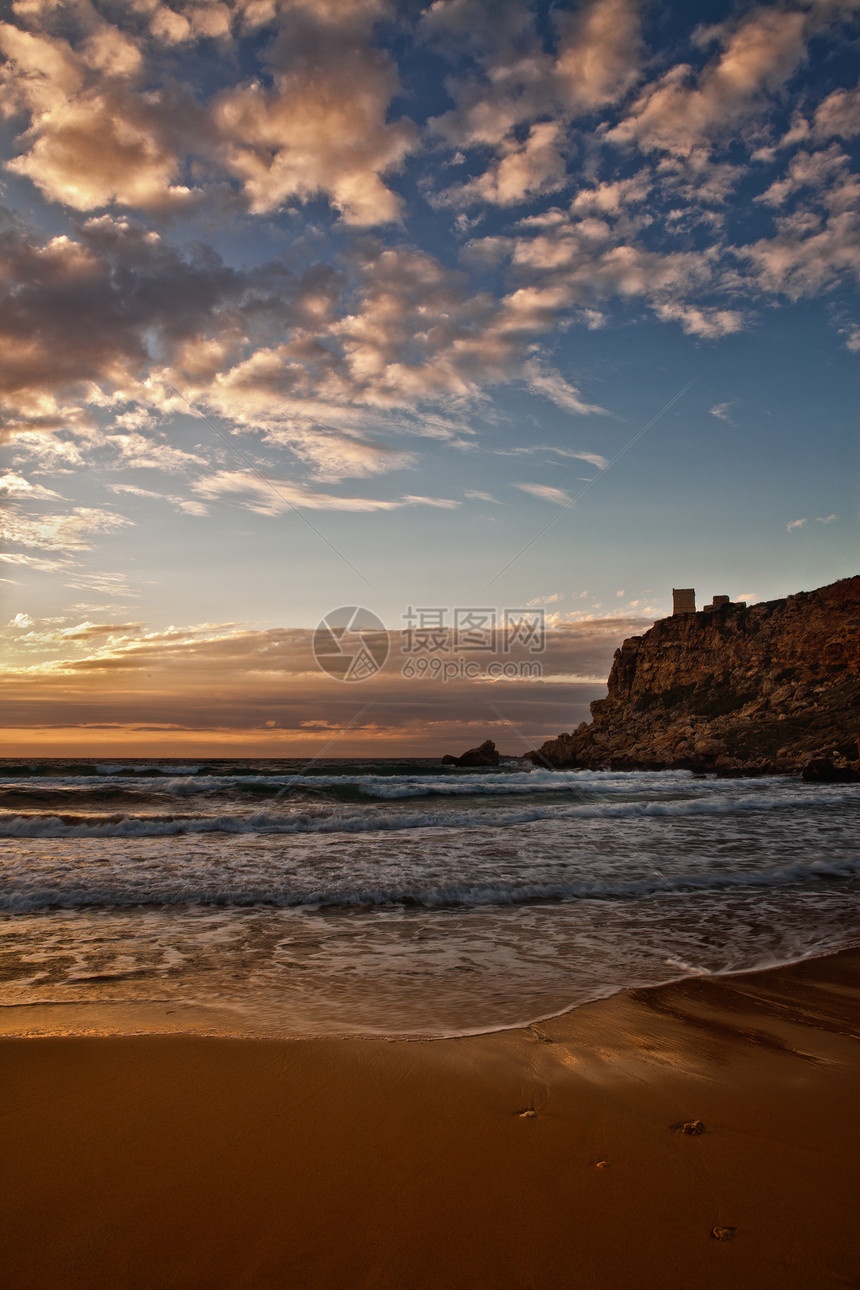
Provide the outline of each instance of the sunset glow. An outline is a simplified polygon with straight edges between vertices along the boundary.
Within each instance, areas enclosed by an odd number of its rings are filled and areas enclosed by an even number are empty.
[[[670,611],[672,586],[763,601],[851,574],[856,543],[856,364],[860,344],[857,140],[860,133],[856,7],[833,0],[669,8],[621,0],[562,3],[468,0],[13,0],[1,21],[0,404],[4,426],[3,693],[6,755],[315,756],[442,753],[489,736],[512,754],[585,720],[621,641]],[[425,654],[450,661],[450,672],[406,670],[410,616],[420,609],[453,630],[457,615],[541,612],[547,636],[539,652],[439,639]],[[320,669],[310,644],[315,626],[338,606],[367,606],[392,634],[383,670],[349,685]],[[500,666],[516,659],[539,664],[532,676]]]

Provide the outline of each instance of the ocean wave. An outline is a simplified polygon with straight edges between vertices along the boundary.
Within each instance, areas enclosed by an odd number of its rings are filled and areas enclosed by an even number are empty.
[[[538,771],[496,775],[382,776],[370,775],[218,776],[180,776],[125,780],[88,777],[73,783],[65,780],[35,785],[27,783],[0,784],[0,807],[42,805],[61,810],[103,801],[160,802],[171,798],[182,799],[205,798],[243,801],[252,798],[292,801],[318,797],[335,801],[356,802],[366,800],[392,801],[424,797],[521,796],[545,793],[555,794],[583,790],[584,784],[572,773]],[[605,792],[619,791],[623,785],[603,785]]]
[[[818,860],[770,869],[684,872],[665,877],[656,872],[646,877],[590,880],[580,877],[566,881],[542,881],[523,879],[460,882],[367,884],[335,886],[291,885],[275,872],[249,880],[222,870],[214,879],[210,869],[183,873],[126,871],[112,874],[110,883],[94,873],[91,882],[56,881],[42,885],[32,875],[0,895],[0,912],[17,913],[56,909],[125,908],[132,906],[262,907],[285,908],[367,908],[380,907],[463,908],[583,900],[624,900],[743,889],[784,887],[814,881],[831,883],[860,876],[860,856],[836,861]]]
[[[226,813],[203,814],[85,814],[61,812],[7,813],[0,815],[0,838],[129,838],[216,833],[241,834],[366,833],[431,828],[506,828],[540,821],[619,820],[639,818],[725,816],[809,808],[815,806],[860,803],[855,785],[812,787],[802,786],[781,792],[746,795],[739,793],[658,801],[648,800],[540,805],[524,809],[484,806],[468,811],[445,810],[414,812],[388,807],[350,807],[327,805],[281,813],[260,810],[251,814]]]
[[[357,773],[186,775],[157,776],[61,778],[37,784],[0,780],[0,806],[43,806],[74,811],[76,805],[126,801],[131,805],[164,804],[172,799],[196,799],[239,803],[256,799],[288,804],[315,799],[346,803],[368,801],[391,802],[421,798],[491,798],[571,795],[582,798],[664,798],[692,794],[710,799],[761,799],[785,792],[802,794],[807,802],[812,789],[789,778],[738,780],[696,779],[688,772],[619,772],[551,771],[536,768],[511,771],[450,772],[388,775]]]

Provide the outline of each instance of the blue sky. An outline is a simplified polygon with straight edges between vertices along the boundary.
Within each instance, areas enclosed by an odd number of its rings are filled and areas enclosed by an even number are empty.
[[[473,731],[539,739],[582,720],[621,639],[669,611],[672,585],[767,600],[857,571],[858,178],[860,5],[844,0],[754,5],[364,0],[13,0],[1,25],[0,401],[4,431],[4,625],[9,750],[318,752],[322,731],[354,721],[337,751],[434,751]],[[369,716],[356,717],[371,690],[332,682],[308,659],[308,632],[333,607],[366,604],[395,632],[408,606],[542,606],[553,638],[542,682],[487,684],[406,686],[396,673],[375,679]]]

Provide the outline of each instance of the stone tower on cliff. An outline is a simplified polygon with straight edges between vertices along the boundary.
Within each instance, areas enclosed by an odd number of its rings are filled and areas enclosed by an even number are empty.
[[[673,615],[696,613],[695,594],[695,589],[691,588],[678,589],[673,588]]]

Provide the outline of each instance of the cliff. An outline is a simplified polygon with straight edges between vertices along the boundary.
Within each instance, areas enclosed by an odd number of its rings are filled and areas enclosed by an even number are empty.
[[[860,729],[860,577],[852,577],[817,590],[745,608],[739,605],[659,620],[644,636],[627,639],[615,655],[605,699],[591,703],[592,721],[545,743],[532,760],[562,768],[574,767],[623,769],[686,768],[726,773],[789,772],[800,770],[816,759],[825,759],[844,772],[857,760]]]

